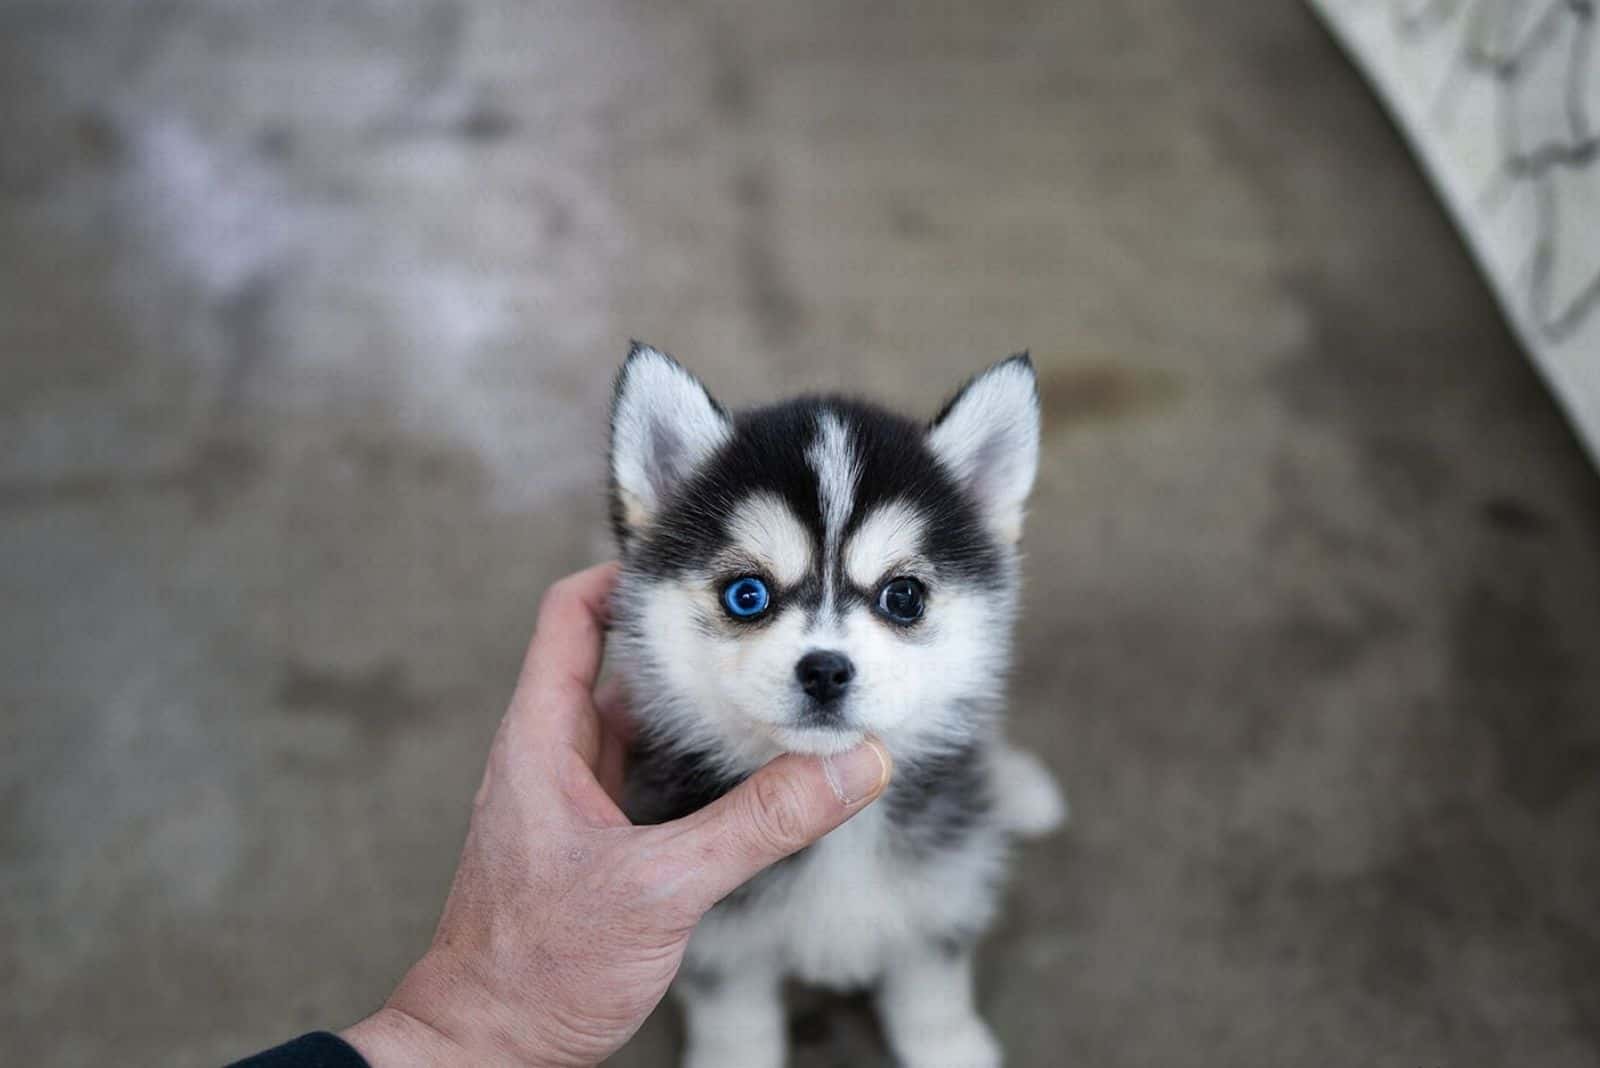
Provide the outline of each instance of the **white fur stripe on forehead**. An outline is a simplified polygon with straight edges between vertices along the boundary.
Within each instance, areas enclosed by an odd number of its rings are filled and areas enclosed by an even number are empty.
[[[977,503],[987,526],[998,537],[1010,542],[1020,538],[1025,503],[1037,473],[1040,429],[1040,415],[1035,371],[1027,355],[1018,355],[998,363],[972,380],[933,425],[928,434],[929,447]]]
[[[858,526],[845,547],[844,556],[845,573],[851,582],[859,588],[871,588],[890,572],[918,556],[924,532],[924,521],[919,512],[904,501],[896,501],[875,510]]]
[[[731,511],[728,529],[729,542],[738,552],[765,565],[777,581],[785,586],[799,583],[810,571],[813,557],[812,540],[806,529],[784,501],[774,494],[762,493],[747,498]]]
[[[612,418],[612,476],[626,526],[637,527],[653,518],[672,491],[732,435],[732,428],[726,413],[715,403],[701,383],[667,354],[646,346],[636,345],[618,375]]]
[[[855,492],[860,473],[848,429],[837,414],[824,410],[817,415],[816,433],[806,453],[807,461],[817,476],[819,500],[824,529],[824,562],[823,571],[824,603],[832,604],[834,563],[837,559],[840,540],[853,509]]]

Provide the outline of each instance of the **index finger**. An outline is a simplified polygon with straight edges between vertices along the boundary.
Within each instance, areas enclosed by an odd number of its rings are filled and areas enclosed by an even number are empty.
[[[551,586],[541,601],[535,630],[519,677],[518,690],[527,693],[542,692],[553,696],[588,699],[597,678],[603,655],[605,625],[609,615],[608,600],[621,567],[616,561],[610,561],[563,578]]]

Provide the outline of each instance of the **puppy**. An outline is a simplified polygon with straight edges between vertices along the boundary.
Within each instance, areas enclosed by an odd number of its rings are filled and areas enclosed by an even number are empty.
[[[1040,417],[1035,374],[1027,355],[1014,356],[977,375],[926,425],[852,399],[810,396],[738,414],[725,410],[687,369],[660,351],[636,344],[617,377],[611,424],[611,510],[624,567],[613,601],[613,645],[640,724],[625,806],[638,823],[667,821],[699,809],[781,752],[834,754],[873,734],[894,757],[895,777],[882,798],[822,841],[763,873],[712,909],[692,936],[676,988],[687,1016],[687,1068],[780,1068],[787,1052],[780,986],[787,976],[832,988],[874,988],[888,1041],[906,1068],[995,1068],[1002,1052],[973,1005],[973,946],[994,915],[1011,839],[1052,830],[1064,817],[1064,803],[1049,773],[1031,756],[1004,744],[1000,719],[1017,594],[1017,545],[1038,459]]]

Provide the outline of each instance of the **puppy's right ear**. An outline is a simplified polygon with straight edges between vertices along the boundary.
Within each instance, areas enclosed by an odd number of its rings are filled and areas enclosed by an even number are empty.
[[[613,524],[619,545],[626,546],[632,537],[656,517],[667,500],[696,469],[733,435],[729,414],[710,395],[701,382],[669,355],[635,341],[617,377],[611,415],[611,508]]]

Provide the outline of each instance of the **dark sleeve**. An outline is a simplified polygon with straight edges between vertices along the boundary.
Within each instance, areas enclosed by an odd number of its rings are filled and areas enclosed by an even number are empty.
[[[236,1062],[228,1068],[371,1068],[356,1050],[334,1034],[326,1032],[314,1032],[277,1047]]]

